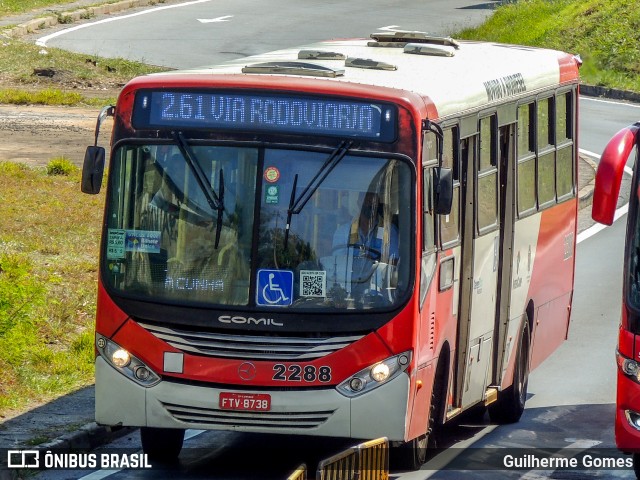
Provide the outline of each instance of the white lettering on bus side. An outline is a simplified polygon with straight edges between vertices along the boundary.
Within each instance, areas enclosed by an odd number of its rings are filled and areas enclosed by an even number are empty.
[[[520,72],[515,74],[483,82],[489,101],[499,100],[506,97],[515,95],[526,92],[526,86],[523,75]]]

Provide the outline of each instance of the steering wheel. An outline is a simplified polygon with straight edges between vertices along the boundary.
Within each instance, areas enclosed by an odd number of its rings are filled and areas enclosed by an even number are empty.
[[[378,261],[381,257],[381,251],[365,245],[356,243],[350,243],[348,244],[340,245],[333,247],[331,251],[331,255],[335,255],[335,252],[346,249],[356,249],[360,252],[359,256],[366,258],[373,261]]]

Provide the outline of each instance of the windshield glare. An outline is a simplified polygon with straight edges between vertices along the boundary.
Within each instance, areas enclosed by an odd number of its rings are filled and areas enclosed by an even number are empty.
[[[191,145],[193,155],[209,182],[205,187],[217,191],[223,184],[224,204],[219,244],[215,246],[218,211],[212,210],[206,194],[176,145],[129,145],[118,148],[112,160],[103,271],[107,286],[128,295],[175,303],[201,303],[211,307],[232,305],[282,310],[299,308],[360,310],[393,307],[403,299],[408,287],[411,245],[410,170],[407,163],[394,159],[346,155],[313,191],[309,200],[299,212],[289,214],[290,207],[322,168],[329,154],[325,152]],[[289,233],[284,234],[290,217]]]

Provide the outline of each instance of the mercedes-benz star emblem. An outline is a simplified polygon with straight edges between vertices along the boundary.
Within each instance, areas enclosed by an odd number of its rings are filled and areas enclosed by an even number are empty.
[[[244,362],[239,366],[238,370],[238,374],[241,379],[247,381],[252,380],[256,375],[257,371],[256,367],[253,363],[249,362]]]

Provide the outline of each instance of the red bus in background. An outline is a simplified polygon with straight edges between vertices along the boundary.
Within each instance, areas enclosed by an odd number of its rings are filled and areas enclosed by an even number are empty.
[[[493,422],[517,422],[524,409],[529,373],[567,338],[573,290],[576,217],[578,61],[572,55],[552,50],[477,42],[462,42],[415,32],[385,32],[366,40],[337,40],[245,58],[216,67],[139,77],[126,84],[115,107],[107,107],[100,116],[114,115],[100,268],[96,330],[96,419],[99,424],[140,426],[143,450],[159,458],[179,455],[187,428],[359,438],[389,437],[399,466],[417,469],[425,460],[427,445],[438,427],[475,405],[487,405]],[[88,148],[83,175],[83,191],[96,194],[102,179],[105,150],[96,146]]]
[[[637,155],[640,138],[640,123],[636,123],[621,130],[611,139],[605,148],[597,169],[592,211],[592,216],[595,221],[608,225],[613,224],[624,169],[632,150],[636,149],[636,159],[634,167],[627,223],[623,272],[623,285],[622,312],[616,356],[618,368],[615,425],[615,437],[618,448],[624,452],[633,454],[633,461],[636,477],[640,479],[640,235],[638,165]]]

